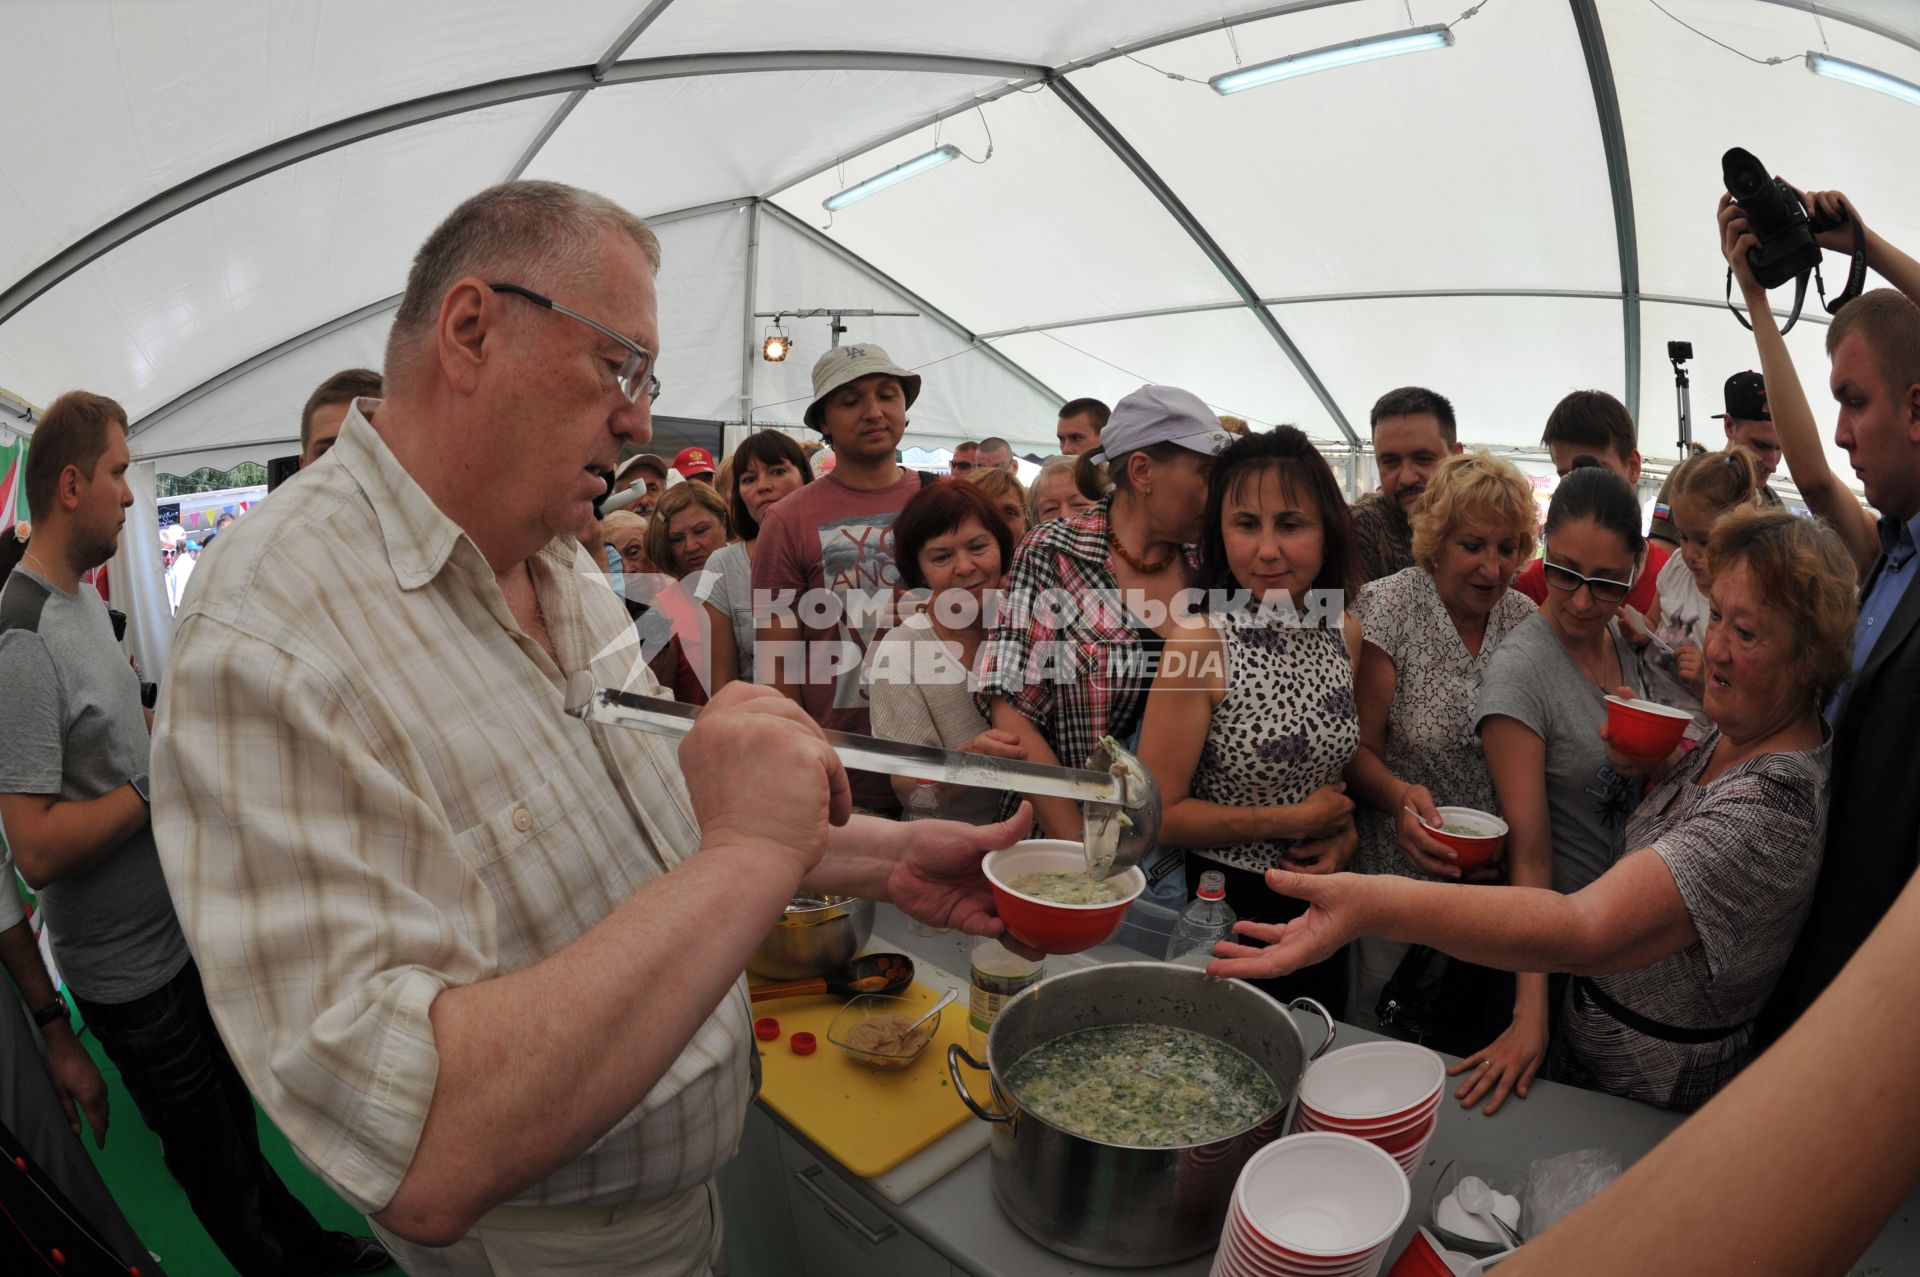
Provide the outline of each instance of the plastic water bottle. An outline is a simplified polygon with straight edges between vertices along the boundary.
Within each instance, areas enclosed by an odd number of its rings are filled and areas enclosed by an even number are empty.
[[[902,821],[911,821],[944,818],[944,807],[938,791],[938,782],[927,780],[917,780],[904,802],[901,817]]]
[[[1196,899],[1189,903],[1179,917],[1169,941],[1165,956],[1166,961],[1203,970],[1213,959],[1213,948],[1218,942],[1231,939],[1236,916],[1224,900],[1224,873],[1210,869],[1202,874]]]

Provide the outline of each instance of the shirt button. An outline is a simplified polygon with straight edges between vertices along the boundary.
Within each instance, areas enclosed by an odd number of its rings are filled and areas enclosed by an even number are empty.
[[[523,807],[515,808],[512,819],[514,827],[521,832],[526,832],[531,829],[532,820],[529,811]]]

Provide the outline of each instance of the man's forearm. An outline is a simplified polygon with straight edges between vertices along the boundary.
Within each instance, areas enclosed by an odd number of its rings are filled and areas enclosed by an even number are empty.
[[[831,830],[826,853],[801,884],[806,891],[828,894],[855,896],[868,899],[884,899],[887,879],[900,860],[901,828],[899,822],[868,815],[855,815],[846,825]]]
[[[24,920],[0,933],[0,962],[18,991],[22,1001],[31,1013],[51,1003],[56,991],[44,964],[29,922]],[[12,883],[4,883],[0,887],[12,891]]]
[[[15,863],[23,879],[36,891],[57,880],[95,868],[149,823],[148,805],[130,785],[123,785],[98,798],[84,801],[50,801],[37,795],[6,795],[3,811]]]
[[[442,992],[430,1009],[439,1069],[430,1110],[411,1164],[394,1197],[374,1218],[401,1236],[428,1244],[447,1244],[465,1234],[481,1214],[575,1158],[638,1104],[668,1070],[727,992],[798,886],[801,875],[788,859],[750,850],[712,845],[637,893],[573,944],[525,971]]]

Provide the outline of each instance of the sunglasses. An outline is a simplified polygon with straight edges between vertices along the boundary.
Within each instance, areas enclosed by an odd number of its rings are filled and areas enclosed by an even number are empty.
[[[1612,604],[1623,602],[1630,592],[1637,577],[1637,568],[1625,582],[1610,578],[1585,576],[1569,568],[1542,558],[1543,569],[1547,584],[1552,588],[1570,594],[1585,586],[1597,602]]]

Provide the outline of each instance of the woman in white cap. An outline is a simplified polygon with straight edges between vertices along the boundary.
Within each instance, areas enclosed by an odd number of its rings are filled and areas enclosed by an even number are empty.
[[[787,602],[757,624],[756,680],[780,688],[824,728],[869,733],[869,696],[862,664],[866,652],[892,625],[899,575],[893,558],[891,524],[921,485],[923,477],[898,465],[896,452],[907,425],[906,412],[920,392],[921,377],[897,365],[878,345],[854,344],[831,349],[813,367],[814,398],[804,417],[835,452],[835,467],[767,508],[753,556],[752,585],[754,595]],[[899,806],[887,777],[858,772],[852,774],[856,807],[887,815]]]
[[[1101,447],[1081,455],[1083,469],[1106,462],[1114,489],[1085,513],[1053,520],[1034,529],[1015,553],[1006,603],[983,658],[979,695],[994,727],[1014,734],[1032,761],[1081,767],[1098,741],[1109,734],[1124,743],[1135,738],[1157,656],[1176,624],[1175,603],[1194,580],[1212,458],[1230,440],[1199,396],[1173,387],[1145,386],[1121,399],[1102,434]],[[1036,816],[1051,836],[1078,839],[1082,813],[1068,800],[1036,799]],[[1155,900],[1184,901],[1180,854],[1159,857],[1149,868]]]

